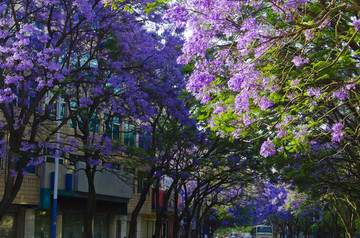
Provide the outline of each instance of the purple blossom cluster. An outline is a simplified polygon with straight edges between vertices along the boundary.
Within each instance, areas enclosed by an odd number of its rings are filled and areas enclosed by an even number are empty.
[[[355,30],[359,31],[360,29],[360,19],[355,20],[353,23],[353,27],[354,25]]]
[[[264,32],[272,32],[271,26],[265,24],[261,16],[256,18],[252,17],[244,18],[243,22],[237,22],[236,17],[243,7],[242,5],[236,2],[227,0],[217,1],[199,1],[187,0],[180,3],[175,3],[166,16],[173,21],[180,27],[187,26],[192,33],[183,46],[183,56],[179,57],[181,63],[187,63],[196,58],[196,60],[194,72],[188,80],[187,89],[196,93],[197,97],[201,98],[203,103],[210,104],[212,99],[208,92],[224,90],[224,86],[215,84],[216,79],[215,75],[221,74],[220,70],[225,66],[228,70],[226,74],[228,75],[227,88],[234,92],[234,96],[233,107],[238,115],[237,125],[246,127],[250,125],[249,120],[244,120],[254,104],[264,111],[270,109],[273,104],[271,97],[267,97],[278,90],[272,87],[278,82],[275,76],[270,79],[257,70],[257,61],[253,63],[244,59],[251,54],[255,54],[255,58],[259,58],[268,51],[274,42],[268,39]],[[226,41],[226,36],[232,36],[236,33],[236,41],[237,51],[240,54],[235,54],[225,45],[232,43]],[[286,15],[288,18],[291,14],[291,9],[299,4],[303,4],[305,1],[292,1],[286,3],[285,12],[289,11]],[[213,57],[210,58],[203,54],[207,49],[217,46],[219,46]],[[294,58],[293,62],[298,66],[310,61],[299,56]],[[262,4],[257,2],[247,2],[247,4],[255,9],[261,9]],[[219,109],[218,104],[214,104],[214,117],[225,112]],[[277,11],[282,14],[284,9],[280,10],[275,3],[272,7]],[[252,47],[253,41],[258,41],[260,47]],[[218,38],[225,37],[223,41]],[[266,92],[264,96],[259,95]]]
[[[299,67],[305,63],[309,63],[310,62],[308,58],[305,58],[305,59],[301,56],[295,56],[292,60],[291,62],[293,62],[295,66]]]
[[[331,132],[332,137],[332,141],[338,142],[342,141],[344,137],[344,133],[343,129],[344,127],[342,123],[337,123],[333,125],[331,129],[332,129],[332,134]]]
[[[104,168],[111,168],[111,157],[123,155],[126,150],[114,136],[110,139],[106,131],[109,127],[103,126],[105,115],[109,118],[117,118],[120,125],[120,117],[141,124],[149,124],[155,115],[169,115],[182,125],[194,123],[189,117],[189,112],[180,96],[185,86],[184,77],[180,70],[183,66],[175,62],[181,52],[176,48],[183,43],[170,24],[163,20],[160,14],[155,12],[145,15],[143,10],[149,1],[145,0],[131,1],[133,5],[139,7],[133,12],[124,9],[129,3],[119,4],[119,9],[103,6],[106,1],[84,0],[72,0],[64,2],[48,0],[17,1],[16,9],[12,8],[14,2],[3,0],[0,4],[0,67],[3,83],[0,89],[0,101],[3,118],[0,127],[9,133],[5,143],[1,147],[0,154],[2,159],[8,159],[11,153],[17,154],[21,151],[25,166],[38,166],[44,161],[44,156],[48,155],[57,158],[77,152],[86,156],[84,160],[90,167],[94,168],[103,162]],[[9,175],[21,179],[27,169],[23,167],[17,170],[11,169]],[[63,125],[72,127],[71,135],[64,135]],[[10,162],[18,161],[18,156],[12,156]],[[61,106],[60,113],[56,108],[59,99]],[[54,139],[58,131],[61,139]],[[134,129],[133,133],[139,132],[140,127]],[[153,128],[147,126],[148,132]]]
[[[290,222],[293,220],[300,219],[309,216],[313,212],[313,208],[307,205],[310,198],[306,195],[298,192],[293,189],[291,184],[279,183],[272,183],[267,181],[259,180],[254,183],[252,187],[244,189],[241,194],[244,198],[240,204],[234,204],[234,206],[228,209],[227,215],[233,216],[235,222],[246,225],[268,224],[271,223],[275,226],[285,222]],[[251,199],[245,199],[251,194]]]
[[[272,141],[284,143],[284,149],[298,147],[309,148],[308,139],[322,130],[321,123],[317,123],[322,114],[327,118],[327,111],[332,109],[332,101],[336,101],[335,106],[339,111],[347,111],[346,106],[339,101],[350,100],[352,91],[358,82],[353,79],[355,75],[347,64],[345,58],[354,64],[358,64],[359,57],[347,55],[346,51],[354,52],[358,49],[349,43],[348,39],[342,38],[345,48],[341,49],[328,41],[331,34],[339,34],[331,17],[315,17],[309,14],[306,9],[311,8],[315,3],[305,0],[281,1],[252,1],[210,0],[205,1],[185,0],[172,4],[165,16],[181,28],[186,28],[188,35],[182,49],[182,53],[177,62],[193,64],[193,72],[187,82],[187,89],[197,96],[209,112],[208,125],[221,136],[246,137],[253,133],[259,133],[261,126],[276,125],[268,135],[274,136],[273,140],[266,140],[261,147],[260,153],[265,157],[275,154],[275,146]],[[360,29],[359,21],[348,12],[346,22],[356,30]],[[330,53],[324,52],[325,56],[319,53],[318,42],[325,42],[326,47],[334,48]],[[343,140],[343,130],[333,130],[333,141]],[[295,119],[288,123],[284,121],[284,114],[293,114]],[[306,117],[301,114],[313,114]],[[357,34],[352,31],[353,36]]]
[[[275,147],[272,143],[272,142],[268,137],[267,140],[264,142],[263,143],[260,150],[260,155],[266,158],[266,157],[271,156],[272,156],[276,153],[275,148]]]
[[[348,96],[348,91],[343,87],[333,92],[332,96],[335,98],[342,100],[343,100],[347,99],[349,95]],[[352,85],[347,85],[348,87],[348,89],[350,89]]]

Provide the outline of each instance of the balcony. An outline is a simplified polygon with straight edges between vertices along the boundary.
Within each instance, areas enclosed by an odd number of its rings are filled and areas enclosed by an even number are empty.
[[[95,187],[98,200],[121,202],[127,202],[133,195],[133,180],[124,171],[116,170],[117,169],[106,170],[101,166],[96,166],[100,171],[95,174]],[[85,166],[85,162],[77,162],[76,165],[69,165],[59,164],[58,177],[58,196],[68,196],[84,198],[87,198],[88,187],[87,178],[84,170]],[[40,201],[42,208],[47,209],[50,205],[50,196],[53,192],[54,182],[54,172],[55,164],[47,162],[41,165],[40,188]]]

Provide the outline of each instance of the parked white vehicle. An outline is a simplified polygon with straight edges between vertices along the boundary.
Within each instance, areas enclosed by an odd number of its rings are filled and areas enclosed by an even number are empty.
[[[273,238],[273,230],[271,226],[263,225],[258,225],[254,227],[253,227],[250,233],[252,238]]]

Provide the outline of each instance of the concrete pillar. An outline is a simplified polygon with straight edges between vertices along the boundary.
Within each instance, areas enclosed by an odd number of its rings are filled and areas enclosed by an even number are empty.
[[[116,222],[117,218],[116,220],[117,217],[114,215],[110,215],[109,218],[109,238],[116,238]]]
[[[141,238],[141,222],[142,218],[141,220],[141,215],[138,215],[137,219],[136,232],[136,238]]]
[[[25,213],[25,219],[24,224],[25,222],[24,238],[34,238],[35,234],[35,210],[31,208],[26,208]]]
[[[121,217],[120,215],[121,223],[121,238],[123,238],[127,237],[127,215],[122,215]]]

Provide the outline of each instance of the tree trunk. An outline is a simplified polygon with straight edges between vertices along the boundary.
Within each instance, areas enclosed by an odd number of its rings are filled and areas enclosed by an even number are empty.
[[[147,182],[143,188],[138,202],[135,207],[132,213],[131,212],[131,217],[129,231],[128,238],[135,238],[136,234],[136,230],[137,220],[138,215],[143,205],[146,200],[147,194],[152,185],[150,181],[151,178],[154,173],[153,169],[152,169],[149,174]]]
[[[92,227],[93,229],[93,220],[96,208],[97,201],[96,200],[96,193],[94,181],[96,167],[95,165],[92,169],[88,164],[87,167],[86,172],[88,183],[88,195],[87,204],[86,208],[87,208],[85,215],[85,225],[84,229],[85,235],[86,238],[92,238],[93,236]]]
[[[0,203],[0,220],[2,219],[5,214],[15,198],[19,190],[20,190],[21,184],[23,180],[23,175],[21,174],[16,177],[16,179],[12,177],[6,180],[5,184],[5,188],[3,197]],[[15,184],[14,182],[15,179]]]
[[[190,210],[189,208],[190,204],[186,201],[186,197],[185,199],[185,206],[182,213],[182,216],[187,218],[187,220],[184,231],[184,238],[190,238],[191,232],[190,233],[191,229],[191,221],[193,216],[190,214]]]
[[[196,211],[195,224],[195,237],[200,237],[199,235],[201,228],[201,224],[202,226],[200,217],[201,216],[200,214],[201,210],[201,206],[200,204],[194,203],[194,209]],[[195,206],[195,204],[197,204],[197,206]]]
[[[156,187],[157,191],[156,190],[157,195],[156,200],[157,200],[156,217],[155,237],[156,238],[160,238],[161,234],[162,222],[164,216],[168,209],[168,204],[171,197],[172,192],[177,183],[178,182],[174,180],[169,188],[166,192],[164,199],[163,197],[163,201],[162,208],[158,202],[159,200],[159,196],[160,188]]]
[[[282,225],[284,226],[281,226],[281,230],[282,236],[283,238],[286,237],[286,225]]]
[[[346,204],[345,206],[347,206],[344,208],[340,207],[338,203],[336,203],[337,201],[333,204],[335,209],[335,210],[342,222],[344,226],[345,230],[346,233],[349,238],[353,237],[354,233],[354,224],[355,215],[353,210],[352,207]],[[345,210],[343,214],[341,210]]]
[[[160,197],[160,193],[159,182],[157,182],[157,184],[154,190],[155,194],[155,199],[156,205],[155,210],[156,208],[156,214],[155,231],[154,238],[160,238],[161,234],[162,217],[161,219],[160,214],[160,201],[159,203]]]
[[[187,224],[186,224],[184,237],[186,238],[190,238],[191,232],[190,233],[191,229],[191,222],[190,217],[187,217]]]
[[[191,221],[193,220],[195,213],[194,211],[190,213],[189,210],[190,212],[189,208],[187,211],[187,226],[185,230],[185,238],[190,238],[192,234],[192,230]]]
[[[8,161],[8,170],[6,174],[5,173],[6,178],[4,184],[5,187],[3,196],[0,202],[0,220],[1,220],[14,200],[20,189],[24,176],[22,172],[20,171],[18,172],[16,177],[13,177],[11,173],[8,171],[13,170],[14,170],[15,172],[17,160],[13,161]],[[26,168],[25,160],[21,160],[20,163],[20,168]]]
[[[339,229],[338,222],[336,214],[331,213],[333,214],[334,222],[333,221],[334,227],[334,237],[339,237]]]
[[[180,221],[178,211],[178,200],[179,190],[175,188],[174,197],[175,195],[174,200],[175,207],[174,212],[174,216],[173,233],[173,237],[171,238],[178,238],[178,234],[180,230]]]

